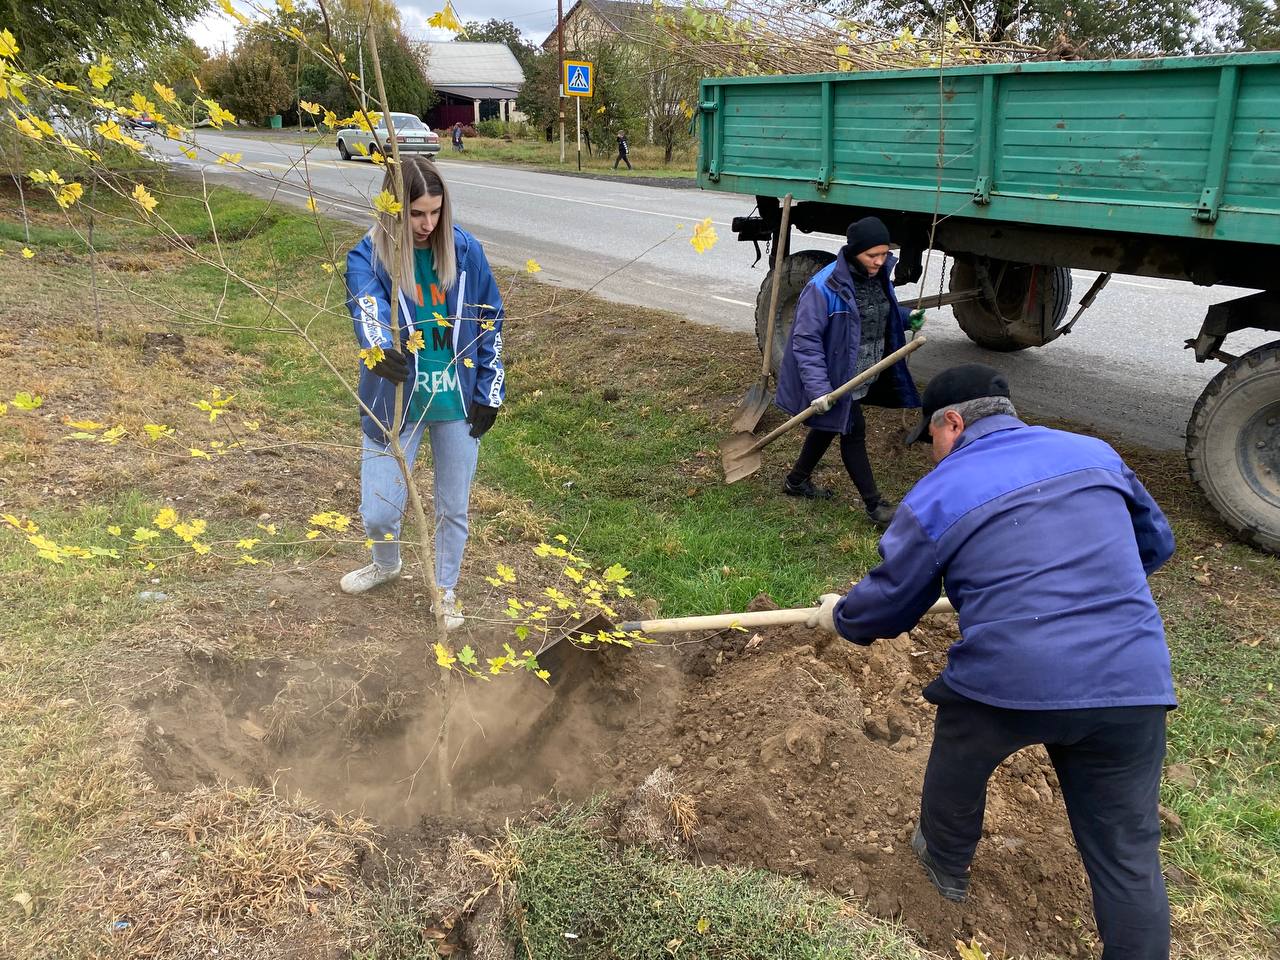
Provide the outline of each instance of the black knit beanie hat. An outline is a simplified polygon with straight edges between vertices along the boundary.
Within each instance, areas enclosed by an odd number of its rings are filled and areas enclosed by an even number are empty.
[[[890,241],[890,235],[887,228],[881,220],[874,216],[870,216],[859,220],[850,225],[847,232],[847,242],[846,253],[850,258],[871,248],[881,245],[888,245]]]

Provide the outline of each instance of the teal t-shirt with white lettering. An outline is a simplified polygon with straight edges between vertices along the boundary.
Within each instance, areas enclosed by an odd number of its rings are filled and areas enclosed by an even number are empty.
[[[452,321],[446,318],[447,309],[445,295],[435,270],[432,250],[416,248],[414,253],[417,302],[415,313],[416,327],[423,335],[423,344],[416,353],[417,375],[409,405],[408,418],[409,422],[460,420],[466,415],[455,362]]]

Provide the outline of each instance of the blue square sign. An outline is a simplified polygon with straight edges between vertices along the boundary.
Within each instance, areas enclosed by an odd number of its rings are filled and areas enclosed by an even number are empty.
[[[594,68],[593,63],[585,61],[566,60],[563,64],[562,84],[565,96],[589,97],[593,96],[594,82]]]

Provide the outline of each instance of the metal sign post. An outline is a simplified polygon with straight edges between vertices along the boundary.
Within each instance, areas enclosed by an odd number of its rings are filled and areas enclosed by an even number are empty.
[[[581,98],[592,98],[594,90],[594,64],[588,61],[564,60],[562,64],[562,94],[575,98],[577,125],[577,149],[578,169],[581,170]]]

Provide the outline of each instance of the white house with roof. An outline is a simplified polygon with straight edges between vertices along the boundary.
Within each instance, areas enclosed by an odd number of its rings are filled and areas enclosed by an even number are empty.
[[[427,117],[429,125],[438,129],[452,126],[456,121],[468,124],[490,119],[509,120],[525,119],[515,109],[515,101],[524,83],[524,72],[509,47],[502,43],[450,41],[427,43],[426,75],[440,98]]]

